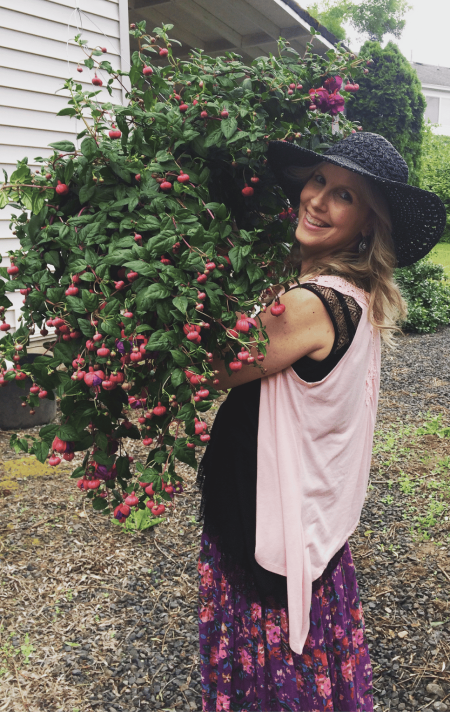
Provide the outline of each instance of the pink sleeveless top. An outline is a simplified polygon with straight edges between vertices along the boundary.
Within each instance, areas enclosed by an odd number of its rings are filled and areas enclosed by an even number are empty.
[[[265,569],[287,577],[290,648],[301,655],[309,630],[312,582],[320,576],[335,553],[340,549],[357,526],[367,490],[379,390],[380,366],[380,334],[371,326],[368,316],[368,294],[340,278],[333,276],[321,276],[308,281],[332,288],[355,299],[362,309],[361,318],[354,338],[348,350],[336,366],[322,381],[310,383],[302,380],[291,367],[261,380],[257,461],[256,560]]]

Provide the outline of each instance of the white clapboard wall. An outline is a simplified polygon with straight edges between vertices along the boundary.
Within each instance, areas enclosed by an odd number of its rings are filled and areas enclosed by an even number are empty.
[[[74,77],[87,88],[93,88],[91,82],[94,72],[84,67],[82,74],[77,71],[78,62],[82,66],[85,55],[72,39],[82,31],[82,38],[87,40],[89,48],[106,47],[108,52],[100,57],[109,61],[112,66],[126,72],[129,68],[130,48],[129,43],[128,0],[0,0],[0,169],[5,169],[9,177],[13,171],[17,160],[27,157],[30,167],[36,169],[41,167],[34,159],[39,156],[44,157],[53,151],[47,144],[66,139],[71,140],[77,145],[76,136],[83,128],[74,118],[56,116],[57,112],[67,105],[67,92],[59,91],[67,78]],[[9,266],[8,250],[17,249],[19,243],[9,229],[10,208],[0,209],[0,252],[3,266]],[[16,329],[22,298],[18,292],[9,296],[15,305],[7,313],[7,321]],[[104,90],[104,100],[122,104],[124,98],[124,91],[117,84],[111,98]],[[109,77],[106,73],[98,72],[105,84]],[[0,172],[0,183],[5,180]]]

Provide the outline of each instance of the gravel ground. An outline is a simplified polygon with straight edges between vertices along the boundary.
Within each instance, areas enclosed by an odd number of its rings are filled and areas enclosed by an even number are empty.
[[[43,470],[8,449],[9,434],[0,431],[0,553],[1,575],[0,598],[0,711],[15,712],[132,712],[136,710],[202,710],[198,662],[197,591],[196,565],[201,531],[194,518],[198,505],[194,471],[183,465],[187,488],[163,525],[143,532],[126,533],[89,509],[65,470]],[[431,336],[402,336],[397,352],[384,353],[380,407],[370,484],[360,524],[350,541],[361,591],[374,673],[376,711],[431,709],[440,712],[450,711],[450,521],[450,441],[443,428],[450,425],[449,400],[450,379],[447,361],[450,344],[450,328]],[[136,456],[140,446],[132,441],[130,451]],[[207,416],[212,421],[215,410]]]

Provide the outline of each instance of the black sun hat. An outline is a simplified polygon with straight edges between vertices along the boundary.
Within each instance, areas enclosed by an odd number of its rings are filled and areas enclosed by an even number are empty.
[[[392,224],[392,237],[399,267],[410,265],[422,258],[435,246],[443,234],[446,224],[446,212],[444,204],[437,195],[408,184],[408,166],[402,157],[389,141],[380,135],[368,132],[352,134],[331,146],[328,150],[321,154],[285,141],[269,141],[268,156],[269,164],[280,186],[293,206],[298,204],[301,184],[286,173],[287,169],[293,166],[309,167],[324,161],[347,169],[365,177],[376,183],[388,202]]]

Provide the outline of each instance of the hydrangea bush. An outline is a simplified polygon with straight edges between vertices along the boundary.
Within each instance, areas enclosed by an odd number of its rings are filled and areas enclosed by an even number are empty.
[[[211,370],[213,354],[222,356],[231,373],[242,368],[261,368],[268,338],[257,314],[265,311],[273,285],[293,279],[282,267],[290,248],[293,212],[270,174],[265,156],[269,139],[288,140],[319,151],[360,127],[343,117],[344,102],[356,88],[359,61],[338,46],[323,57],[314,54],[310,43],[303,58],[281,39],[277,56],[259,57],[247,67],[236,53],[213,58],[195,50],[186,62],[173,57],[169,24],[147,35],[144,22],[130,29],[138,44],[128,76],[101,59],[102,48],[89,49],[80,36],[76,39],[86,58],[78,71],[91,73],[92,91],[71,79],[64,84],[71,97],[59,115],[77,117],[84,125],[77,148],[69,141],[54,143],[51,158],[39,159],[42,169],[32,173],[25,157],[0,189],[0,207],[13,206],[12,228],[22,247],[10,255],[11,267],[0,269],[0,331],[0,385],[31,376],[34,385],[24,397],[24,406],[35,410],[42,398],[60,397],[60,422],[42,427],[38,438],[12,438],[12,445],[56,466],[81,451],[86,455],[72,474],[95,508],[124,521],[133,510],[149,508],[158,519],[182,486],[176,460],[196,466],[195,449],[204,446],[210,437],[202,417],[218,396],[216,375]],[[12,304],[5,293],[18,289],[25,296],[20,327],[11,335],[4,311]],[[102,91],[129,80],[131,86],[125,107],[104,102]],[[30,364],[20,364],[32,334],[47,336],[46,351]],[[140,439],[149,452],[144,462],[133,462],[126,449],[127,438]],[[285,309],[275,299],[269,308],[276,317]],[[138,425],[130,420],[130,411],[138,410]],[[6,360],[15,362],[8,370]]]

